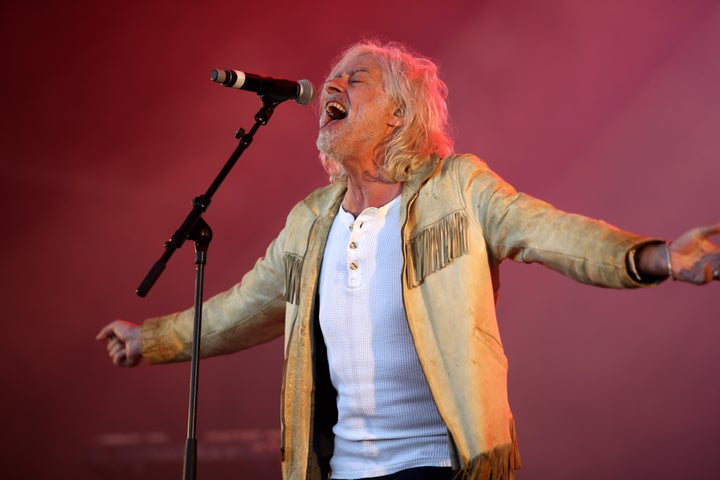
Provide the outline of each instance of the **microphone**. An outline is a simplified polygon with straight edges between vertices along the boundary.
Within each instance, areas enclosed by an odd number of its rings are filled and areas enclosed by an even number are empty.
[[[211,73],[211,80],[225,86],[254,92],[261,96],[267,95],[280,101],[291,99],[295,100],[298,104],[303,105],[310,103],[315,95],[314,89],[312,83],[307,80],[294,81],[282,79],[278,79],[235,70],[213,70]]]

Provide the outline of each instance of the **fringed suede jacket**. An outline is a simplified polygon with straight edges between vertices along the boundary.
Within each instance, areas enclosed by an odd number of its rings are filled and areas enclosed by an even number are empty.
[[[528,263],[538,262],[581,282],[615,288],[641,286],[628,272],[627,257],[634,248],[650,239],[619,231],[606,223],[559,211],[548,204],[516,191],[474,156],[464,155],[434,161],[417,170],[403,186],[401,197],[401,221],[404,263],[402,281],[404,303],[411,333],[431,391],[448,431],[448,445],[462,479],[511,479],[520,464],[513,419],[507,400],[507,361],[500,338],[495,311],[499,263],[506,258]],[[318,306],[317,287],[326,239],[347,185],[335,182],[312,193],[292,209],[284,229],[270,245],[266,253],[235,287],[204,302],[201,356],[227,354],[285,335],[285,356],[282,395],[282,470],[285,480],[315,480],[327,477],[327,463],[332,452],[332,427],[337,414],[317,319]],[[192,341],[192,310],[146,321],[141,332],[143,355],[150,364],[188,360]]]

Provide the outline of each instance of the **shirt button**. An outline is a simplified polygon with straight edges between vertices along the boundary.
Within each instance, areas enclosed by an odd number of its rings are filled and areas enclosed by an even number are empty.
[[[357,247],[357,243],[355,241],[351,241],[349,245],[349,248],[354,249],[358,248]]]
[[[352,270],[356,270],[358,268],[358,264],[356,262],[352,262],[349,264],[349,268]]]

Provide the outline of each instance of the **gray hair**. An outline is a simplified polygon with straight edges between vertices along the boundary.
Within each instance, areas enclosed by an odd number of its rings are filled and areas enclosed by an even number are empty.
[[[413,170],[430,161],[436,155],[443,158],[451,154],[453,150],[453,141],[449,132],[449,125],[447,103],[447,85],[438,77],[438,67],[433,61],[409,50],[405,45],[395,42],[381,43],[375,40],[363,40],[346,49],[334,64],[333,69],[342,63],[362,55],[371,55],[377,62],[382,70],[385,90],[400,108],[398,113],[405,120],[376,150],[380,173],[384,179],[393,182],[405,182]],[[321,153],[320,158],[332,181],[344,176],[345,172],[340,164],[327,158]]]

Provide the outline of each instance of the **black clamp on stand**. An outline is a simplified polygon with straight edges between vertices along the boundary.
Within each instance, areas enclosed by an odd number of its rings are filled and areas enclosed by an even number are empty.
[[[183,474],[184,480],[192,480],[196,479],[197,453],[196,424],[201,330],[204,274],[208,248],[213,235],[209,225],[203,220],[202,215],[207,209],[213,196],[244,151],[251,143],[257,130],[262,126],[267,124],[276,107],[282,100],[265,95],[262,98],[262,107],[255,116],[255,123],[248,133],[239,128],[235,136],[240,142],[206,192],[193,200],[192,209],[180,227],[164,245],[165,251],[161,257],[152,267],[135,292],[138,296],[145,297],[164,270],[170,258],[177,249],[181,247],[186,239],[194,240],[196,253],[196,282],[195,286],[193,342],[191,358],[190,398],[189,402],[188,427]]]

